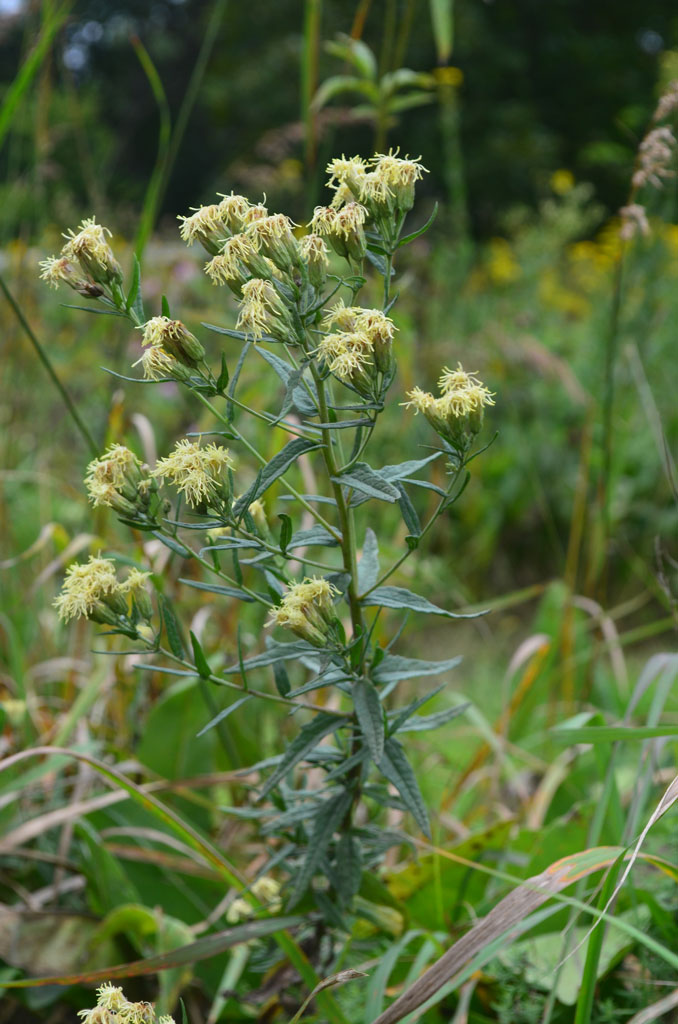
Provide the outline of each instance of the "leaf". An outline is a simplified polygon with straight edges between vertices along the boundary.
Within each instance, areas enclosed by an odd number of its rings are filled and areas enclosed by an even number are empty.
[[[398,728],[398,732],[403,733],[421,731],[426,731],[437,728],[442,725],[450,721],[468,709],[470,702],[465,703],[425,716],[415,716],[411,718],[402,726]]]
[[[397,489],[366,463],[358,462],[350,471],[331,478],[334,482],[353,488],[368,496],[393,503],[398,500],[399,494]],[[352,497],[350,505],[358,504],[365,499],[361,498],[355,503]]]
[[[375,55],[371,49],[363,40],[351,37],[342,33],[337,39],[326,43],[325,48],[327,52],[337,57],[341,60],[351,63],[363,77],[376,80],[378,71],[378,67]]]
[[[227,387],[229,382],[229,374],[226,357],[225,353],[222,353],[220,374],[216,382],[216,387],[218,392],[223,393]]]
[[[309,840],[307,854],[300,868],[294,878],[294,885],[290,898],[288,906],[293,908],[308,887],[318,866],[334,835],[344,819],[352,803],[353,795],[351,790],[346,789],[336,796],[326,800],[316,815],[312,834]]]
[[[454,668],[462,661],[462,657],[458,656],[440,661],[431,661],[405,657],[397,655],[386,654],[381,662],[371,674],[375,682],[383,683],[403,680],[404,679],[438,675]]]
[[[167,638],[172,653],[179,658],[183,658],[185,653],[185,648],[181,633],[180,626],[173,609],[171,602],[165,595],[159,594],[158,601]]]
[[[325,528],[319,525],[316,525],[306,530],[301,530],[296,532],[287,545],[288,550],[292,550],[300,547],[317,546],[336,547],[340,543]]]
[[[401,587],[385,586],[377,588],[361,601],[362,605],[398,609],[407,609],[425,614],[431,614],[440,615],[452,618],[474,618],[484,614],[484,612],[459,614],[450,612],[440,608],[421,596]]]
[[[422,531],[421,524],[418,515],[414,506],[402,483],[398,482],[396,485],[400,495],[398,502],[405,524],[410,531],[410,535],[406,539],[409,548],[416,547]]]
[[[359,725],[373,760],[379,764],[384,752],[384,740],[385,736],[383,708],[377,691],[372,683],[365,679],[360,679],[350,688]]]
[[[286,444],[283,448],[263,469],[260,476],[253,486],[234,505],[233,513],[236,518],[241,517],[245,509],[255,500],[259,498],[273,483],[287,471],[300,456],[323,446],[321,442],[314,442],[301,438],[295,438]]]
[[[241,943],[268,936],[303,923],[303,917],[287,915],[283,917],[270,917],[241,924],[203,937],[192,943],[161,954],[128,963],[80,973],[2,981],[3,988],[30,988],[51,985],[64,985],[87,984],[97,981],[143,976],[213,958]]]
[[[169,319],[171,316],[169,302],[166,296],[163,294],[161,297],[161,309],[162,315]]]
[[[379,764],[379,768],[388,781],[394,785],[407,807],[413,815],[417,823],[427,837],[431,837],[427,811],[413,770],[397,740],[390,738],[385,741],[383,756]]]
[[[255,599],[243,591],[231,586],[212,584],[183,578],[179,578],[179,582],[196,589],[223,596],[232,597],[249,603],[254,602]]]
[[[362,858],[360,844],[354,836],[349,833],[343,833],[337,845],[335,871],[339,898],[344,905],[350,906],[353,899],[360,889],[362,877]]]
[[[316,715],[311,721],[305,724],[299,733],[288,747],[279,765],[266,782],[260,793],[259,799],[263,799],[307,753],[313,749],[322,738],[333,733],[338,729],[348,723],[349,718],[321,713]]]
[[[319,110],[335,97],[347,93],[357,93],[365,96],[374,102],[378,102],[378,89],[374,84],[353,76],[343,75],[335,75],[326,79],[315,93],[312,103],[313,110]]]
[[[128,312],[133,307],[139,293],[140,285],[140,265],[136,254],[133,254],[133,261],[132,282],[127,297],[125,307]]]
[[[437,215],[438,209],[438,203],[436,202],[430,216],[424,225],[417,230],[401,238],[398,243],[398,247],[404,246],[422,235],[431,227]]]
[[[388,265],[384,256],[372,250],[368,247],[365,254],[367,259],[375,268],[382,277],[387,277],[389,273]],[[391,275],[395,274],[393,268],[391,268]]]
[[[288,660],[301,658],[310,654],[317,655],[317,650],[306,642],[301,640],[285,643],[281,643],[270,638],[267,638],[265,651],[259,654],[251,656],[242,663],[246,669],[263,667]],[[241,670],[241,664],[235,664],[223,670],[224,674],[239,674]]]
[[[225,709],[223,709],[212,719],[196,734],[196,739],[202,736],[207,732],[219,724],[229,716],[233,712],[249,700],[251,699],[251,695],[248,694],[235,701]]]
[[[292,536],[292,522],[290,517],[287,513],[278,514],[278,517],[281,521],[281,527],[279,539],[279,546],[282,553],[284,554],[288,548],[289,542]]]
[[[379,477],[391,484],[396,484],[398,481],[406,479],[421,469],[440,456],[441,452],[437,451],[431,455],[423,459],[417,460],[409,460],[403,463],[386,466],[377,471],[375,471]],[[368,499],[359,495],[355,495],[351,503],[357,505]]]
[[[317,399],[317,393],[314,382],[310,380],[306,381],[311,394],[301,382],[302,372],[295,369],[274,353],[258,345],[256,351],[272,368],[283,382],[286,388],[285,402],[290,394],[297,409],[305,416],[310,416],[317,413],[317,408],[312,398]]]
[[[596,743],[600,742],[637,741],[653,738],[678,736],[678,726],[665,725],[655,727],[633,726],[595,726],[579,728],[561,727],[551,729],[551,735],[560,740],[569,743]]]
[[[433,34],[436,47],[438,64],[445,65],[451,56],[453,47],[454,11],[454,0],[430,0],[430,9]]]
[[[277,691],[281,696],[285,697],[291,692],[291,686],[287,672],[282,662],[277,662],[273,664],[274,680]]]
[[[369,526],[365,533],[365,539],[363,543],[361,558],[358,564],[358,592],[362,593],[375,587],[379,576],[379,569],[378,544],[376,534]]]
[[[208,679],[211,675],[211,671],[199,641],[193,632],[189,630],[193,651],[195,664],[201,679]]]

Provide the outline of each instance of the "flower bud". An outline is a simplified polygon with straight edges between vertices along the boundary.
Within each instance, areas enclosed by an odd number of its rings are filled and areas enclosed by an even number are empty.
[[[310,283],[318,292],[324,287],[329,264],[327,249],[321,237],[316,234],[309,234],[300,240],[299,246],[301,258],[307,268]]]

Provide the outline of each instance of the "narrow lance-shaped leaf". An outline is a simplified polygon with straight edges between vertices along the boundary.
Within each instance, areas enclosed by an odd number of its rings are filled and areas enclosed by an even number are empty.
[[[264,798],[305,755],[313,749],[322,738],[334,732],[348,722],[348,718],[324,714],[319,714],[304,726],[286,750],[282,760],[276,769],[266,782],[260,794],[260,799]]]
[[[306,890],[321,860],[335,833],[341,824],[352,802],[352,791],[344,790],[336,796],[327,800],[316,816],[312,834],[309,840],[307,853],[305,859],[295,877],[293,890],[290,899],[289,906],[293,907]]]
[[[200,737],[223,721],[246,702],[252,698],[249,694],[233,702],[233,703],[221,711],[212,719],[196,734],[196,738]]]
[[[338,895],[344,904],[349,905],[360,888],[362,875],[362,859],[360,843],[349,833],[344,833],[339,840],[336,849],[336,861],[335,872],[337,880]]]
[[[393,503],[398,500],[399,494],[397,489],[366,463],[358,462],[350,471],[332,478],[334,482],[350,487],[370,497]]]
[[[383,774],[395,787],[425,835],[430,836],[430,830],[427,811],[413,770],[397,740],[390,738],[385,742],[384,753],[378,766]]]
[[[384,722],[384,711],[377,692],[374,686],[369,680],[359,679],[352,687],[351,693],[359,725],[368,747],[372,758],[376,763],[380,763],[384,750],[384,739],[385,735]]]
[[[184,643],[181,634],[180,626],[175,614],[170,600],[164,595],[158,595],[158,602],[160,607],[166,634],[171,651],[177,658],[183,658],[185,651]]]
[[[193,651],[195,664],[199,675],[202,679],[209,679],[211,672],[210,668],[199,641],[191,630],[190,635]]]
[[[455,618],[474,618],[484,614],[484,612],[460,614],[447,611],[433,604],[423,597],[404,588],[387,586],[377,588],[362,600],[363,605],[397,609],[407,609],[425,614],[432,614]]]
[[[396,655],[386,654],[380,663],[373,671],[372,675],[375,682],[383,683],[418,677],[438,675],[454,668],[462,661],[461,655],[452,658],[439,661],[430,661]]]
[[[301,438],[295,438],[286,444],[280,452],[263,468],[259,477],[254,486],[235,503],[233,510],[234,517],[239,518],[250,504],[257,499],[280,477],[287,471],[300,456],[323,446],[320,442],[314,442]]]
[[[379,555],[377,537],[373,530],[367,527],[360,560],[358,564],[358,593],[363,593],[376,585],[379,574]]]

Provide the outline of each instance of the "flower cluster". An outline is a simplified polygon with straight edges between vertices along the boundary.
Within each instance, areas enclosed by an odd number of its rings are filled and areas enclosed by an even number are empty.
[[[137,456],[124,445],[111,444],[102,456],[92,461],[88,466],[84,482],[90,499],[94,506],[102,505],[112,507],[118,512],[129,517],[133,517],[147,512],[152,494],[157,488],[155,482],[151,480]]]
[[[278,914],[282,907],[282,902],[280,897],[281,887],[279,883],[269,876],[263,876],[252,883],[250,891],[257,901],[265,905],[270,914]],[[232,901],[227,910],[226,917],[229,924],[236,924],[254,917],[255,908],[243,898],[239,897]]]
[[[76,231],[71,230],[65,235],[66,241],[59,256],[53,256],[39,263],[42,270],[40,277],[55,288],[61,283],[65,283],[84,296],[95,298],[103,295],[105,288],[118,287],[123,279],[122,270],[113,253],[107,240],[111,233],[108,229],[98,224],[93,216],[83,221]]]
[[[138,636],[150,643],[153,633],[147,625],[138,625],[139,617],[149,622],[153,613],[150,597],[146,589],[146,582],[151,574],[132,568],[124,581],[119,582],[116,575],[114,562],[110,559],[91,555],[87,563],[75,563],[68,568],[61,592],[54,602],[60,618],[64,621],[74,618],[84,617],[98,623],[117,627],[128,635]]]
[[[322,577],[311,577],[293,585],[284,596],[280,605],[270,611],[270,623],[287,628],[314,646],[320,648],[326,648],[336,636],[339,623],[334,607],[333,596],[339,593],[338,589]]]
[[[228,449],[212,443],[205,446],[185,438],[178,442],[170,455],[159,461],[150,476],[172,481],[192,507],[206,506],[211,503],[229,501],[231,496],[231,486],[228,472],[234,465]]]
[[[638,166],[632,177],[632,182],[635,188],[640,188],[648,184],[656,188],[661,188],[665,179],[673,176],[673,172],[669,168],[676,142],[671,128],[663,126],[651,130],[641,142],[638,153]]]
[[[326,328],[338,327],[339,331],[332,332],[322,338],[316,349],[319,360],[341,381],[348,384],[365,397],[375,397],[378,390],[377,373],[392,374],[395,364],[392,349],[393,334],[396,329],[391,319],[380,310],[345,306],[340,302],[329,311],[322,322]]]
[[[470,439],[478,433],[482,425],[485,406],[494,406],[493,395],[474,374],[463,370],[459,363],[456,369],[444,368],[438,382],[440,393],[437,398],[417,387],[406,393],[409,400],[405,405],[414,408],[415,414],[421,412],[441,437],[449,442],[455,447],[467,447]]]
[[[175,1024],[174,1018],[169,1015],[156,1016],[152,1004],[145,1002],[131,1002],[125,997],[121,988],[114,986],[110,983],[105,983],[97,989],[97,1005],[92,1009],[78,1011],[78,1016],[82,1018],[82,1024]]]
[[[184,382],[190,381],[191,373],[203,363],[205,358],[205,351],[202,345],[181,321],[157,315],[138,327],[142,332],[142,344],[144,351],[141,357],[133,365],[141,365],[146,380],[159,380],[168,378]]]

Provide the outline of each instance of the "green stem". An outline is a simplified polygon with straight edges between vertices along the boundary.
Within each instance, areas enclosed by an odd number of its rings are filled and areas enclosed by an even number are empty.
[[[70,415],[95,458],[99,453],[99,447],[93,437],[64,386],[57,375],[45,350],[25,318],[19,306],[9,290],[2,276],[0,274],[0,286],[17,319],[33,346],[39,358],[59,393]]]

